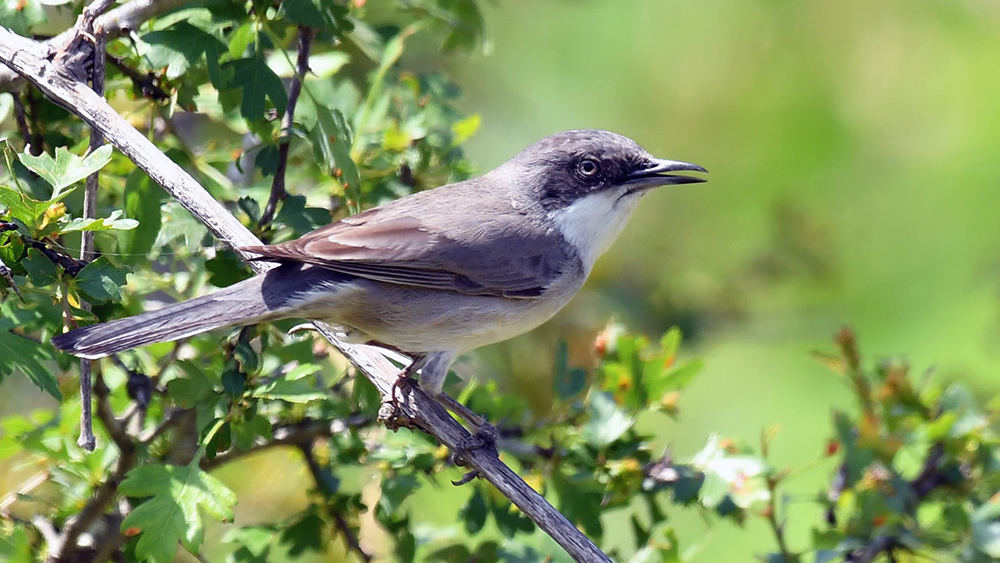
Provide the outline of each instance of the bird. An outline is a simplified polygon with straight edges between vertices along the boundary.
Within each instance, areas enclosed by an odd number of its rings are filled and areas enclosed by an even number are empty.
[[[382,345],[412,357],[406,374],[418,374],[418,385],[434,397],[441,397],[449,367],[460,354],[525,333],[551,318],[580,290],[599,257],[611,246],[644,196],[658,186],[704,182],[704,178],[673,174],[680,171],[707,172],[703,166],[655,157],[630,138],[604,130],[583,129],[560,132],[537,141],[500,166],[479,177],[412,194],[337,221],[288,242],[240,248],[258,260],[274,262],[278,267],[217,291],[142,314],[78,328],[52,337],[53,346],[77,357],[95,359],[156,342],[174,341],[218,328],[294,318],[322,321],[340,328],[349,342]]]

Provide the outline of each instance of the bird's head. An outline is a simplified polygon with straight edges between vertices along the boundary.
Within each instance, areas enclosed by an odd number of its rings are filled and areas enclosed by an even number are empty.
[[[521,189],[529,192],[524,196],[536,199],[568,242],[573,245],[588,271],[597,257],[605,251],[620,233],[642,195],[659,186],[703,182],[702,178],[672,174],[679,171],[707,172],[699,165],[656,158],[631,139],[611,132],[599,130],[572,130],[549,136],[528,147],[497,170]]]

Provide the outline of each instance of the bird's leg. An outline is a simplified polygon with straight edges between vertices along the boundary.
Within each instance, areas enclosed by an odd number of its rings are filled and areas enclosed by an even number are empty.
[[[401,390],[405,385],[412,384],[413,378],[416,374],[427,362],[429,356],[421,355],[414,355],[409,366],[403,370],[393,384],[391,392],[391,399],[394,406],[398,409],[398,401],[397,392]]]
[[[422,361],[419,386],[445,408],[456,415],[471,427],[473,435],[467,442],[456,446],[455,453],[460,456],[468,451],[481,448],[486,448],[496,452],[495,444],[497,436],[497,430],[486,420],[443,392],[443,385],[447,375],[449,367],[454,357],[451,352],[438,352],[427,355]]]

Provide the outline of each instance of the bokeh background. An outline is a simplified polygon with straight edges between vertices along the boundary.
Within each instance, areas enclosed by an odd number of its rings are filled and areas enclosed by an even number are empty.
[[[570,128],[604,128],[630,136],[658,156],[698,163],[710,169],[708,184],[664,188],[648,197],[615,247],[598,264],[585,290],[555,319],[529,335],[478,352],[458,365],[460,372],[514,375],[506,389],[526,396],[540,418],[546,413],[555,342],[567,340],[574,365],[593,364],[593,338],[612,319],[655,337],[675,324],[685,330],[684,356],[705,358],[707,368],[681,396],[678,420],[660,417],[642,421],[681,460],[697,452],[713,432],[756,444],[763,429],[779,426],[769,459],[778,467],[801,468],[821,457],[831,434],[831,412],[851,405],[845,383],[809,356],[812,350],[831,350],[830,337],[845,324],[855,327],[868,360],[898,355],[943,381],[964,380],[984,402],[1000,392],[1000,4],[983,0],[889,0],[851,3],[832,0],[507,0],[483,3],[493,53],[471,57],[440,55],[433,40],[416,35],[402,66],[419,70],[445,69],[464,90],[463,109],[482,116],[482,127],[466,148],[481,170],[488,170],[543,136]],[[307,475],[295,453],[274,451],[219,474],[240,495],[237,523],[274,521],[303,507]],[[709,530],[694,510],[671,510],[670,515],[691,560],[698,562],[746,561],[775,547],[763,520],[750,520],[744,528],[718,522]],[[814,499],[833,475],[833,461],[826,459],[786,484],[790,548],[804,548],[812,526],[821,523],[821,509]],[[4,409],[28,409],[46,403],[29,384],[6,383]],[[446,486],[421,492],[423,506],[441,508],[439,519],[455,518],[444,497],[457,500],[466,494]],[[3,489],[17,485],[12,472]]]
[[[762,429],[777,425],[771,459],[777,467],[802,467],[820,456],[831,431],[831,411],[851,405],[845,384],[810,357],[811,350],[831,350],[830,337],[845,323],[855,328],[868,359],[897,355],[909,360],[918,374],[932,369],[941,381],[964,380],[986,402],[1000,389],[1000,3],[972,0],[890,0],[883,2],[728,0],[517,1],[486,5],[486,20],[493,39],[493,55],[471,59],[429,57],[429,64],[447,66],[465,92],[464,108],[482,115],[482,129],[468,145],[470,156],[486,171],[544,135],[570,128],[604,128],[628,135],[658,156],[698,163],[710,169],[708,184],[667,188],[648,197],[617,244],[598,265],[586,289],[559,317],[533,334],[480,353],[487,370],[508,370],[522,377],[521,388],[544,410],[546,389],[530,384],[551,370],[552,342],[565,337],[578,365],[589,365],[592,337],[611,317],[654,336],[676,323],[686,331],[685,354],[705,358],[708,367],[681,397],[679,421],[648,421],[679,458],[695,453],[713,431],[757,444]],[[763,521],[750,521],[743,530],[725,523],[715,525],[708,541],[701,518],[692,510],[671,513],[685,547],[703,543],[694,561],[744,561],[775,546]],[[829,482],[834,466],[826,461],[787,483],[791,549],[805,546],[811,526],[822,522],[813,496]]]

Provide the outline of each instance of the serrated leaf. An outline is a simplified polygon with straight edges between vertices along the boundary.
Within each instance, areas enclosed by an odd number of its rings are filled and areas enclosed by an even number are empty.
[[[280,540],[281,544],[288,547],[288,554],[294,558],[300,557],[306,551],[320,552],[324,550],[326,532],[329,528],[329,524],[312,509],[305,511],[302,517],[289,526],[281,533]]]
[[[120,288],[126,284],[126,271],[111,264],[106,257],[102,256],[84,267],[73,280],[73,285],[93,301],[104,302],[112,300],[119,302],[122,298]]]
[[[200,549],[204,532],[202,512],[219,521],[232,521],[236,494],[215,478],[194,465],[178,466],[155,464],[135,468],[129,472],[119,487],[119,492],[132,498],[151,497],[132,511],[122,522],[121,531],[139,529],[141,535],[135,547],[136,556],[141,560],[157,563],[168,563],[173,561],[178,541],[194,554]]]
[[[39,388],[61,401],[62,397],[56,378],[51,369],[44,366],[41,362],[53,360],[51,348],[10,332],[14,325],[10,319],[0,317],[0,382],[16,371],[22,372]]]
[[[132,219],[122,218],[122,210],[115,210],[109,217],[101,219],[99,218],[90,218],[92,219],[78,218],[74,219],[59,229],[59,233],[64,233],[84,231],[92,231],[96,232],[114,230],[130,230],[138,227],[138,221]]]
[[[225,51],[226,47],[218,38],[186,21],[179,21],[168,28],[150,32],[143,35],[142,40],[150,46],[143,54],[152,68],[165,68],[167,78],[174,79],[180,77],[198,62],[203,54],[208,54],[210,62],[213,56],[217,62],[218,53]]]
[[[111,159],[112,145],[104,145],[86,156],[80,157],[70,152],[64,147],[55,147],[55,159],[46,152],[36,157],[27,152],[17,155],[22,164],[37,174],[53,186],[53,199],[57,198],[65,188],[83,179],[104,167]]]
[[[35,200],[11,188],[4,186],[0,186],[0,205],[5,213],[7,213],[29,226],[35,227],[46,210],[51,205],[51,201],[41,201]]]
[[[269,98],[279,115],[283,114],[287,105],[287,94],[280,79],[267,65],[263,57],[258,55],[251,57],[234,60],[223,65],[223,69],[231,69],[233,74],[228,88],[241,90],[241,115],[248,120],[258,120],[263,118],[267,107],[266,100]]]

